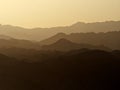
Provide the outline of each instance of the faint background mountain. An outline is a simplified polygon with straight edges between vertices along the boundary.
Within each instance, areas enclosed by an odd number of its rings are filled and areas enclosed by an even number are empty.
[[[43,52],[36,52],[36,54],[32,56],[31,55],[26,59],[30,60],[30,59],[34,61],[37,57],[38,61],[35,63],[31,63],[20,61],[5,55],[1,54],[0,55],[0,90],[112,90],[112,88],[115,88],[115,90],[119,90],[120,72],[120,51],[116,51],[108,52],[100,50],[74,50],[76,51],[64,52],[60,53],[56,53],[56,51],[52,52],[47,52],[49,51]]]
[[[57,41],[63,38],[68,40],[72,42],[82,44],[83,42],[83,44],[98,45],[103,45],[109,48],[114,49],[120,49],[120,31],[112,31],[114,32],[101,33],[103,32],[99,33],[92,33],[94,32],[88,33],[75,33],[69,34],[59,33],[51,37],[40,42],[41,45],[49,45],[56,42]]]
[[[4,35],[0,35],[0,39],[4,39],[9,40],[14,38]]]
[[[58,51],[68,51],[80,49],[86,48],[87,49],[97,49],[102,50],[109,51],[110,49],[102,45],[96,46],[88,44],[81,43],[83,44],[74,43],[66,39],[63,38],[54,43],[49,45],[43,45],[42,48],[43,50],[47,50]]]
[[[115,31],[119,31],[120,29],[120,21],[107,21],[105,22],[100,22],[92,23],[88,23],[78,22],[70,26],[59,27],[45,28],[38,28],[28,29],[20,27],[13,26],[9,25],[0,25],[0,34],[7,35],[14,38],[21,39],[34,40],[38,40],[36,41],[42,40],[46,38],[50,37],[56,34],[61,32],[64,33],[68,34],[72,33],[89,32],[104,32]]]
[[[22,61],[34,62],[44,60],[48,58],[55,57],[59,55],[64,54],[66,52],[72,51],[75,50],[81,50],[82,52],[88,50],[97,50],[97,49],[105,51],[112,51],[112,50],[102,45],[95,46],[95,45],[86,44],[82,44],[74,43],[68,40],[63,38],[64,39],[61,39],[54,43],[53,44],[40,46],[38,43],[32,42],[25,40],[0,40],[0,43],[3,43],[1,44],[0,45],[0,53],[10,57],[18,58],[16,59]]]
[[[1,38],[3,39],[0,39],[0,48],[19,48],[32,49],[40,49],[40,45],[36,42],[33,42],[28,40],[16,39],[12,39],[14,38],[10,39],[6,38],[8,39],[5,38],[6,39]]]

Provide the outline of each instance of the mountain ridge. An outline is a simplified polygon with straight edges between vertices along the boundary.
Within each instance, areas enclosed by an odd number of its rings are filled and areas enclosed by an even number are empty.
[[[93,45],[103,45],[109,48],[114,49],[120,49],[120,42],[119,44],[120,38],[120,31],[111,31],[113,32],[102,33],[104,32],[98,33],[92,33],[94,32],[88,33],[78,33],[64,34],[59,34],[61,35],[57,34],[51,37],[40,42],[41,45],[49,45],[56,42],[57,41],[62,38],[69,40],[75,43],[80,43],[78,44],[83,43]]]
[[[44,38],[48,38],[56,34],[61,32],[64,33],[68,34],[73,33],[92,32],[103,32],[116,31],[120,31],[120,21],[106,21],[106,22],[86,23],[78,22],[74,24],[67,26],[56,27],[46,28],[30,28],[32,29],[15,26],[9,25],[0,25],[0,32],[1,34],[9,36],[15,38],[19,39],[34,40],[40,41],[46,39]]]
[[[9,40],[14,38],[4,35],[1,35],[0,33],[0,39],[4,39]]]
[[[43,50],[47,50],[58,51],[68,51],[80,49],[85,49],[83,48],[90,49],[98,49],[108,51],[110,51],[110,49],[102,45],[97,45],[99,46],[95,45],[97,46],[88,44],[80,43],[75,43],[66,39],[62,38],[63,39],[60,39],[54,43],[49,45],[43,45],[42,48]]]

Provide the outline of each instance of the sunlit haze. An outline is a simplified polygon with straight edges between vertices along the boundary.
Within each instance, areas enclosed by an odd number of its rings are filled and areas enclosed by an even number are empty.
[[[110,20],[120,20],[120,0],[0,0],[0,24],[7,24],[19,26],[26,27],[47,27],[71,25],[72,24],[79,21],[84,22],[96,22]]]

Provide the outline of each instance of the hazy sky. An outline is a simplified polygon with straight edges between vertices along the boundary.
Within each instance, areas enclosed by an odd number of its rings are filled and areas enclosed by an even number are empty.
[[[120,0],[0,0],[0,23],[3,24],[8,24],[20,26],[27,27],[49,27],[56,26],[69,25],[74,23],[78,21],[91,22],[103,21],[108,20],[120,20]]]

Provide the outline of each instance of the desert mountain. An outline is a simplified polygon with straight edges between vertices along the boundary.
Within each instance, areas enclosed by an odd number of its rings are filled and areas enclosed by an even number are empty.
[[[120,51],[106,52],[107,51],[95,50],[86,50],[81,52],[81,50],[74,50],[76,51],[64,52],[62,53],[64,54],[59,54],[55,52],[46,52],[46,54],[41,53],[37,52],[37,54],[33,57],[27,57],[33,60],[37,57],[38,57],[39,61],[36,63],[31,63],[16,61],[18,63],[10,64],[9,63],[10,58],[4,55],[0,55],[0,65],[1,63],[0,70],[0,90],[49,90],[61,90],[59,89],[66,90],[112,90],[112,88],[114,88],[118,90],[120,89],[119,85],[120,77]],[[40,54],[43,56],[42,61],[41,60]],[[8,64],[7,64],[3,62],[8,62]]]
[[[50,45],[45,45],[41,48],[44,50],[50,50],[63,51],[68,51],[80,49],[86,48],[91,49],[97,49],[106,50],[110,50],[110,49],[106,47],[101,45],[102,46],[97,46],[86,44],[80,44],[74,43],[66,39],[63,38],[54,43]]]
[[[79,22],[74,24],[70,26],[59,27],[45,28],[36,28],[30,29],[19,27],[8,25],[0,25],[0,32],[1,34],[9,36],[15,38],[19,39],[34,40],[44,40],[44,39],[52,36],[56,34],[61,32],[64,33],[68,34],[72,33],[89,32],[104,32],[115,31],[119,31],[120,29],[120,21],[108,21],[104,22],[100,22],[92,23],[87,23]]]
[[[8,39],[12,39],[14,38],[4,35],[0,35],[0,39],[5,39],[10,40]]]
[[[16,48],[20,48],[31,49],[40,49],[40,45],[38,44],[36,43],[38,42],[34,42],[26,40],[14,39],[0,39],[0,48],[14,48],[12,47]]]
[[[112,31],[114,32],[110,32],[102,33],[103,32],[99,33],[91,33],[93,32],[89,33],[75,33],[69,34],[59,33],[51,37],[40,42],[40,44],[44,45],[48,45],[54,43],[59,40],[63,38],[64,38],[75,43],[79,43],[79,44],[81,43],[93,45],[103,45],[109,48],[114,49],[120,49],[120,31]]]
[[[0,67],[3,67],[4,65],[7,66],[12,65],[16,63],[16,59],[14,58],[12,58],[3,54],[0,53]]]

